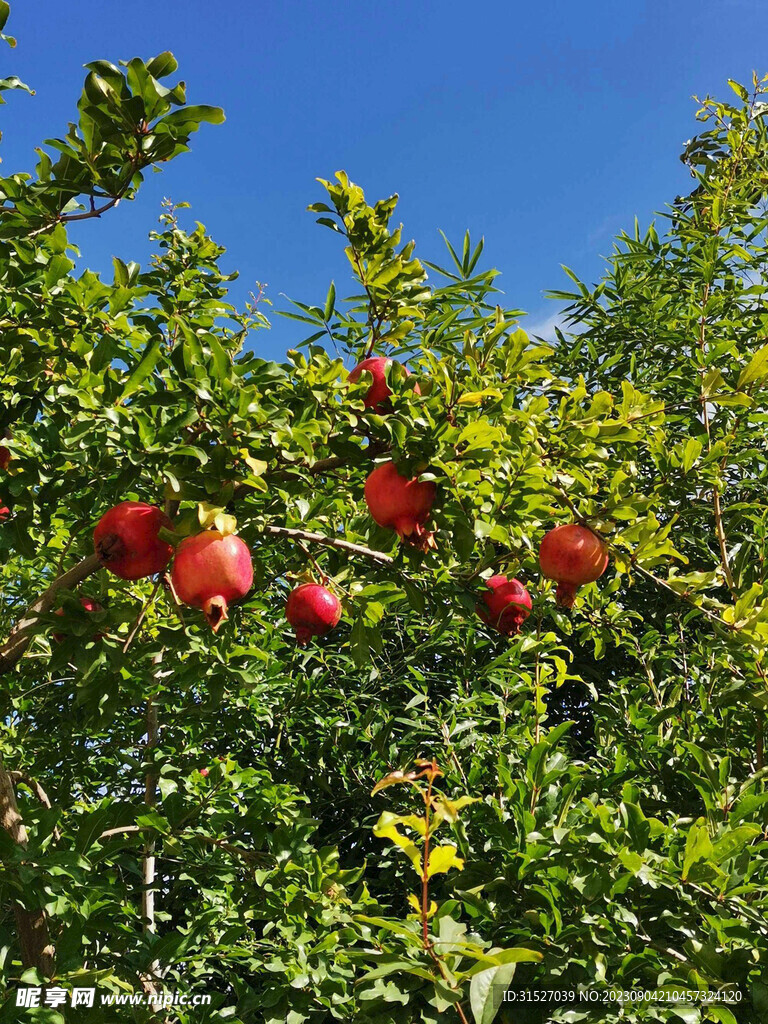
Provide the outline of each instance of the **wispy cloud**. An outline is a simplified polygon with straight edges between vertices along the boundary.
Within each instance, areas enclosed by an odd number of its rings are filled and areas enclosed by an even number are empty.
[[[556,341],[556,328],[565,331],[566,327],[562,311],[558,311],[545,317],[540,315],[539,319],[532,317],[523,321],[522,325],[524,329],[529,336],[536,336],[548,341]]]

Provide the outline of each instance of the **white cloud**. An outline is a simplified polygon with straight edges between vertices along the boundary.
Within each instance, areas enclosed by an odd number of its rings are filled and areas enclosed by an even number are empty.
[[[557,340],[555,331],[558,329],[566,331],[566,327],[564,317],[562,310],[545,317],[541,316],[537,319],[533,318],[527,319],[522,322],[523,328],[529,336],[536,336],[542,338],[547,341],[553,342]]]

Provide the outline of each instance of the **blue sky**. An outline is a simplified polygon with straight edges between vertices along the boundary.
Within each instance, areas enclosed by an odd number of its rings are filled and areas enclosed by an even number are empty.
[[[232,292],[238,303],[262,280],[276,308],[286,307],[281,292],[306,302],[322,302],[332,277],[341,295],[354,291],[339,239],[315,224],[305,205],[322,198],[316,179],[343,167],[373,200],[397,191],[400,195],[399,217],[423,258],[441,260],[439,228],[458,241],[466,227],[486,240],[487,264],[499,267],[507,304],[529,310],[528,326],[542,327],[558,310],[542,293],[563,284],[561,262],[593,280],[615,233],[638,217],[642,224],[689,182],[677,154],[695,129],[693,94],[727,94],[727,77],[748,81],[752,68],[768,72],[768,4],[763,0],[581,0],[549,0],[545,3],[373,0],[272,0],[268,3],[77,0],[73,3],[12,0],[8,31],[20,40],[16,51],[3,49],[1,75],[18,74],[38,91],[36,97],[14,94],[0,111],[2,173],[31,168],[41,139],[60,134],[73,117],[87,59],[148,57],[168,48],[177,55],[190,100],[224,106],[228,121],[194,136],[192,153],[178,158],[160,175],[150,175],[138,200],[72,232],[88,266],[111,273],[111,255],[147,262],[147,232],[154,227],[163,195],[192,203],[190,218],[199,219],[228,251],[225,265],[242,273]],[[302,336],[299,326],[270,312],[274,330],[256,341],[261,354],[277,358]]]

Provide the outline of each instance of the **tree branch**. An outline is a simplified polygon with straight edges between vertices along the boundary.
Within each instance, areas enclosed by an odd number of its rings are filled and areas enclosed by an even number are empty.
[[[143,605],[139,613],[132,629],[122,649],[123,654],[127,653],[134,639],[135,638],[148,611],[154,602],[160,587],[163,582],[164,577],[161,573],[158,578],[150,596]]]
[[[48,588],[28,609],[14,627],[8,639],[0,648],[0,674],[10,671],[22,657],[36,631],[40,618],[53,607],[59,590],[72,589],[99,570],[101,566],[98,556],[94,554],[89,556],[52,582]],[[270,525],[263,528],[264,533],[315,543],[343,550],[388,565],[394,564],[394,559],[385,553],[338,538],[286,527]],[[126,649],[133,637],[126,644]]]
[[[669,593],[679,600],[686,603],[712,621],[716,622],[732,632],[740,632],[740,627],[728,622],[712,611],[692,600],[690,596],[685,593],[681,593],[671,586],[667,582],[633,561],[631,567],[655,585]],[[559,497],[561,501],[572,513],[578,521],[584,520],[579,511],[565,491],[558,487]],[[610,549],[610,543],[601,533],[593,528],[589,527],[592,531],[603,540]]]
[[[740,632],[740,627],[723,619],[716,613],[693,601],[689,595],[677,591],[666,582],[638,564],[634,563],[633,568],[651,582],[701,613],[711,621],[716,622],[732,632]]]
[[[320,475],[331,470],[347,465],[352,461],[351,457],[339,456],[331,456],[318,460],[310,466],[300,462],[291,467],[276,467],[265,472],[264,477],[279,478],[289,477],[294,470],[302,470],[313,476]],[[361,455],[372,459],[390,450],[386,443],[379,441],[371,441],[368,447],[360,450]],[[235,490],[235,498],[251,490],[247,486],[242,485]]]
[[[22,783],[28,787],[42,806],[49,810],[52,809],[52,804],[46,792],[37,780],[24,771],[15,770],[8,773],[9,776],[14,783]],[[52,834],[57,843],[62,836],[58,827],[53,827]]]
[[[386,564],[394,564],[394,559],[387,554],[342,539],[291,528],[268,525],[263,528],[263,532],[270,534],[319,544],[340,549]]]
[[[47,794],[41,785],[33,778],[24,771],[15,770],[7,773],[14,783],[20,782],[26,785],[33,793],[39,802],[47,809],[52,809],[52,804]]]
[[[93,195],[89,196],[91,203],[91,209],[85,213],[71,214],[59,213],[55,219],[29,233],[25,238],[33,238],[51,230],[59,224],[63,224],[97,218],[117,206],[128,190],[135,174],[142,166],[142,153],[137,146],[137,151],[131,156],[130,171],[126,179],[117,192],[111,197],[107,203],[96,209],[93,203]],[[147,166],[149,162],[145,161],[143,166]]]
[[[65,573],[53,581],[46,591],[31,605],[14,627],[8,639],[0,648],[0,674],[7,672],[14,667],[24,654],[35,631],[41,617],[53,607],[59,590],[71,590],[102,567],[97,555],[93,554],[87,557]]]
[[[263,862],[272,862],[272,858],[267,854],[237,846],[225,840],[196,833],[179,834],[177,838],[189,840],[196,840],[223,850],[241,859],[248,864]],[[153,830],[153,826],[126,825],[113,828],[100,833],[99,840],[104,840],[120,834],[135,834]]]

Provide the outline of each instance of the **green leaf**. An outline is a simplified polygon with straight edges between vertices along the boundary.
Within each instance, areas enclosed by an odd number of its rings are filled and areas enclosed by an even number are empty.
[[[737,385],[737,389],[741,389],[747,384],[765,379],[768,374],[768,344],[758,349],[752,356],[749,362],[743,369],[738,379]]]
[[[324,321],[329,322],[334,312],[336,294],[334,282],[332,281],[329,287],[324,308]]]
[[[421,937],[415,933],[414,929],[410,927],[398,920],[364,915],[356,915],[355,920],[374,928],[383,930],[393,932],[419,945],[421,944]]]
[[[746,103],[749,101],[749,92],[744,86],[732,79],[728,79],[728,84],[740,99]]]
[[[120,398],[120,402],[124,402],[139,389],[146,379],[151,375],[161,358],[162,354],[163,339],[160,337],[155,339],[148,344],[142,357],[125,382]]]
[[[497,967],[493,967],[480,972],[473,976],[470,985],[470,1002],[475,1024],[491,1024],[495,1019],[504,1000],[504,995],[514,976],[516,968],[516,963],[510,963]]]
[[[212,358],[212,378],[223,383],[229,380],[232,368],[230,358],[218,339],[214,334],[209,334],[206,340],[211,352]]]
[[[702,443],[697,438],[689,438],[685,446],[683,456],[683,463],[682,467],[684,472],[688,472],[692,467],[699,457],[703,449]]]
[[[157,56],[149,60],[146,65],[147,70],[154,78],[159,79],[174,73],[178,68],[178,64],[173,54],[169,51],[165,51]]]
[[[693,824],[689,830],[687,838],[683,864],[682,875],[683,880],[687,880],[691,868],[697,861],[710,859],[713,854],[713,848],[708,833],[706,825]]]
[[[763,832],[758,825],[743,824],[731,830],[713,843],[712,860],[719,865],[738,853],[742,849]]]
[[[165,115],[158,124],[166,127],[185,128],[202,123],[220,124],[225,121],[224,111],[219,107],[204,105],[191,105]]]

